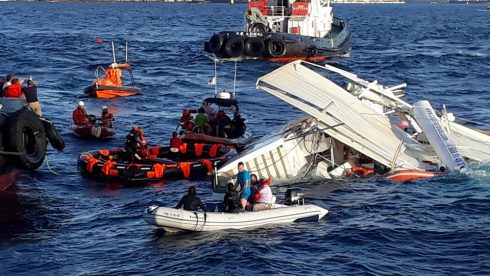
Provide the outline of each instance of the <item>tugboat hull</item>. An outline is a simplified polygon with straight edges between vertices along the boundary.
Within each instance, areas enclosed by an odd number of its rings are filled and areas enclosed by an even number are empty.
[[[205,51],[210,53],[219,59],[263,59],[278,62],[287,62],[295,60],[304,60],[316,62],[335,57],[340,57],[347,56],[351,49],[351,34],[347,26],[343,21],[336,19],[332,25],[332,30],[326,37],[320,38],[295,34],[266,32],[261,33],[251,32],[233,32],[227,31],[214,34],[209,41],[204,44]]]

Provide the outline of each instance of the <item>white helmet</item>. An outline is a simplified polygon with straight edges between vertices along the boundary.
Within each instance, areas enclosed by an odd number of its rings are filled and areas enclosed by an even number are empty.
[[[78,105],[79,107],[83,107],[84,106],[84,102],[83,101],[79,101]]]
[[[108,106],[104,105],[102,106],[102,110],[107,110],[108,108]]]

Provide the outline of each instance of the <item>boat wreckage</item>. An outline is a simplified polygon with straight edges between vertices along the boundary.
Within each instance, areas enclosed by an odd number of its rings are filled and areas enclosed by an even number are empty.
[[[310,175],[331,178],[351,176],[360,177],[371,175],[381,175],[393,181],[406,181],[454,172],[464,172],[470,162],[490,162],[490,137],[488,132],[472,129],[456,122],[455,116],[444,108],[442,112],[436,112],[428,101],[424,100],[410,104],[401,99],[406,84],[389,87],[381,86],[377,81],[369,82],[358,77],[354,74],[329,65],[322,66],[303,61],[296,61],[285,65],[258,79],[256,87],[286,102],[308,114],[284,127],[280,132],[260,139],[223,165],[215,174],[213,183],[215,191],[219,191],[236,175],[238,162],[245,162],[246,169],[262,178],[270,177],[280,179]]]

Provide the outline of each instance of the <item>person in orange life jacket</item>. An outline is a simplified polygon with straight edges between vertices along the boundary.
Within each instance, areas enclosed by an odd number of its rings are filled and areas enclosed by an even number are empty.
[[[191,129],[193,129],[195,125],[193,121],[193,117],[191,113],[188,109],[184,109],[182,115],[182,116],[180,119],[180,123],[183,130],[188,132],[193,130]]]
[[[257,177],[254,175],[251,176],[251,181],[254,185],[252,189],[252,195],[249,200],[251,204],[247,206],[247,210],[258,211],[263,210],[270,209],[274,201],[272,192],[270,186],[271,179],[269,178],[265,180],[257,180]]]
[[[172,134],[172,138],[170,140],[170,151],[174,153],[178,153],[179,151],[179,149],[183,142],[182,141],[178,136],[177,132],[173,132]]]
[[[104,105],[102,108],[101,114],[101,118],[102,124],[104,127],[108,127],[112,128],[112,123],[113,125],[114,118],[113,114],[108,111],[108,107]]]
[[[179,209],[183,206],[184,210],[193,211],[197,211],[199,207],[200,208],[205,211],[206,211],[206,207],[196,195],[196,190],[195,186],[190,186],[192,187],[189,187],[187,195],[184,195],[179,202],[175,208]]]
[[[73,123],[76,125],[88,125],[92,123],[90,117],[87,113],[83,101],[79,101],[77,108],[73,111]]]
[[[125,150],[129,153],[131,161],[146,159],[149,155],[149,153],[146,140],[143,133],[143,128],[136,126],[131,129],[130,133],[126,136],[126,140],[124,146]]]
[[[40,116],[42,116],[41,106],[38,99],[37,94],[37,87],[35,82],[31,79],[30,78],[27,82],[27,87],[23,87],[22,90],[25,96],[27,102],[30,108]]]
[[[23,96],[22,89],[21,80],[17,78],[13,78],[11,82],[11,85],[7,86],[4,91],[4,97],[6,97],[19,98]]]
[[[123,84],[121,79],[122,73],[121,69],[119,69],[117,64],[116,63],[112,63],[109,68],[105,71],[105,79],[109,80],[114,86],[122,86],[122,84]]]

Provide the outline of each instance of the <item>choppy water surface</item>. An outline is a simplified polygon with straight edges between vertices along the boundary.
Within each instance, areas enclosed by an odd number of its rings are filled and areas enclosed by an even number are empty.
[[[213,73],[213,63],[202,53],[202,44],[215,31],[243,28],[244,5],[211,4],[103,3],[0,3],[0,74],[32,75],[38,82],[44,113],[57,123],[68,146],[62,153],[49,152],[48,160],[55,175],[44,164],[38,172],[19,174],[16,185],[7,193],[0,195],[0,274],[9,275],[13,273],[78,274],[168,273],[183,274],[450,274],[457,272],[468,274],[484,274],[490,272],[490,218],[490,166],[476,166],[466,175],[449,176],[410,184],[393,183],[382,180],[357,180],[348,182],[306,181],[296,184],[305,188],[309,201],[329,209],[331,213],[326,220],[319,223],[296,224],[249,230],[177,235],[164,234],[141,220],[142,212],[150,201],[159,200],[174,205],[190,185],[196,185],[203,200],[211,198],[210,181],[176,181],[140,187],[129,187],[82,178],[77,172],[76,157],[81,151],[122,146],[124,136],[130,125],[139,124],[145,127],[146,135],[153,144],[166,143],[183,107],[198,105],[202,98],[212,93],[212,88],[206,84]],[[468,120],[482,122],[487,129],[490,122],[488,85],[490,78],[490,14],[480,5],[336,5],[335,14],[346,19],[355,33],[351,58],[332,61],[352,70],[364,78],[388,84],[408,83],[407,97],[410,101],[427,98],[439,109],[445,103],[449,110]],[[237,90],[249,126],[258,138],[301,114],[297,110],[254,88],[256,78],[276,68],[278,64],[250,61],[239,64]],[[123,57],[123,41],[128,40],[136,80],[145,91],[144,95],[114,100],[84,99],[82,89],[92,80],[96,66],[110,62],[110,39],[119,43],[119,57]],[[68,129],[72,110],[81,98],[93,112],[105,103],[116,111],[117,138],[107,141],[84,141],[73,137]],[[220,84],[232,88],[232,64],[219,65]],[[279,198],[290,184],[272,188]],[[99,45],[94,42],[101,36],[106,43]]]

